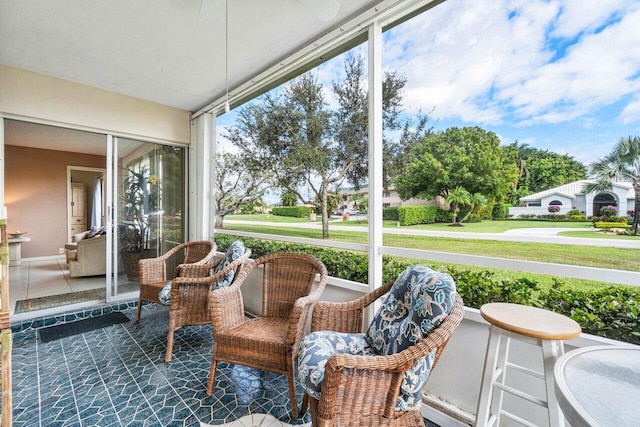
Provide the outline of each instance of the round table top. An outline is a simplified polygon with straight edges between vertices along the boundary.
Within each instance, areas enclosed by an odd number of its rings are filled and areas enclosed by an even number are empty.
[[[573,427],[590,426],[638,426],[640,418],[640,348],[629,348],[613,346],[596,346],[580,348],[567,353],[560,357],[554,368],[556,397],[565,416]]]
[[[485,320],[494,325],[506,330],[523,335],[535,338],[551,340],[566,340],[575,338],[579,336],[581,332],[581,328],[578,323],[566,316],[547,310],[534,307],[517,304],[507,303],[490,303],[482,306],[480,310],[482,316]]]

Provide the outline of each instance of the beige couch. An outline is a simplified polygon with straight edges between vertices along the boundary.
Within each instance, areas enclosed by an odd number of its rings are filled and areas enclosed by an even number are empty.
[[[101,235],[90,238],[85,238],[89,234],[89,230],[72,236],[72,243],[65,244],[67,262],[69,266],[70,277],[80,277],[106,274],[106,235]]]

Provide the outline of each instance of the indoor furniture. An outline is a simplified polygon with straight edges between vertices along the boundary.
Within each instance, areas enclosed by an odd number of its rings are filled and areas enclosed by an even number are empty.
[[[97,234],[91,237],[91,230],[72,235],[72,242],[65,244],[66,252],[66,260],[69,265],[69,273],[70,277],[80,277],[106,274],[106,234]]]
[[[555,380],[555,391],[562,411],[572,427],[603,426],[629,427],[638,425],[640,418],[640,347],[594,346],[576,349],[566,353],[557,361],[554,372]]]
[[[9,266],[17,266],[21,265],[21,247],[22,243],[31,241],[30,237],[22,236],[20,237],[10,237],[7,239],[9,248]]]
[[[183,256],[178,264],[206,264],[212,259],[216,251],[216,244],[211,241],[204,240],[200,241],[193,241],[179,244],[160,256],[155,258],[147,258],[139,260],[139,271],[140,293],[137,311],[136,320],[140,319],[142,305],[143,301],[147,301],[157,303],[161,303],[159,299],[159,294],[168,281],[180,273],[180,265],[173,271],[171,276],[167,277],[167,261],[175,257]]]
[[[294,363],[300,341],[304,335],[308,314],[312,305],[319,297],[324,289],[327,279],[327,271],[325,265],[315,257],[305,254],[279,252],[265,255],[245,265],[231,286],[210,292],[209,305],[214,334],[213,354],[207,390],[208,395],[212,394],[218,362],[226,362],[287,375],[288,379],[292,414],[294,418],[298,418],[298,412],[294,376]],[[262,289],[262,314],[258,317],[248,319],[245,315],[241,287],[252,273],[261,277]],[[312,292],[313,283],[317,284]]]
[[[252,250],[246,249],[242,241],[234,241],[223,256],[211,263],[203,264],[183,264],[178,267],[180,271],[172,281],[161,292],[159,298],[162,303],[169,305],[169,330],[167,338],[167,348],[165,358],[166,363],[171,361],[175,332],[184,326],[210,324],[211,320],[209,314],[208,298],[211,291],[217,289],[230,286],[244,264],[249,258]],[[166,291],[170,291],[166,297],[161,294]]]
[[[427,267],[416,265],[408,268],[393,282],[388,283],[351,302],[318,302],[313,309],[311,328],[312,332],[301,341],[298,357],[298,375],[305,391],[303,403],[303,413],[310,402],[313,426],[335,426],[350,425],[373,426],[425,426],[420,411],[423,387],[464,314],[463,301],[457,293],[454,281],[448,274],[437,272]],[[365,309],[383,296],[383,302],[363,334]]]
[[[532,423],[502,408],[503,396],[505,392],[547,409],[549,425],[553,427],[564,425],[564,418],[557,402],[554,391],[554,366],[559,357],[564,353],[563,341],[578,337],[582,329],[577,322],[563,315],[539,308],[509,303],[490,303],[482,306],[480,310],[482,317],[491,324],[483,372],[475,426],[499,426],[502,415],[527,426]],[[540,347],[543,361],[543,373],[524,368],[509,360],[509,342],[513,339]],[[507,371],[512,369],[545,381],[545,398],[539,398],[528,391],[516,388],[516,384],[506,384]],[[494,396],[494,389],[499,391]],[[503,338],[506,342],[502,343]]]
[[[87,187],[85,183],[78,182],[70,183],[71,204],[69,221],[70,223],[70,235],[74,235],[87,229]]]

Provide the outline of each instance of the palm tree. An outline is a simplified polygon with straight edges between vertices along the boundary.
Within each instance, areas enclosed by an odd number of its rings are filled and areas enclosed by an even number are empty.
[[[488,201],[487,197],[479,193],[475,193],[470,196],[469,203],[468,205],[470,209],[463,219],[460,220],[461,223],[467,220],[471,214],[477,213],[483,209],[487,205]]]
[[[612,185],[611,180],[614,179],[631,181],[635,193],[633,231],[634,235],[637,235],[640,216],[640,139],[638,136],[632,137],[630,136],[626,138],[621,138],[608,155],[594,162],[590,166],[590,173],[598,181],[586,185],[584,191],[588,193],[594,191],[607,191],[611,189]]]
[[[467,190],[460,186],[453,189],[455,190],[450,191],[446,198],[446,202],[452,206],[453,210],[453,224],[462,225],[457,222],[457,216],[461,206],[468,206],[470,202],[471,198],[470,194]]]

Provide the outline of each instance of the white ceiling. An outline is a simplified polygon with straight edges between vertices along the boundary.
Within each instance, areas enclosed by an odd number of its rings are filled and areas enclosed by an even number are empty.
[[[225,0],[0,0],[0,63],[190,111],[195,111],[225,94]],[[228,72],[230,90],[239,85],[358,14],[372,7],[382,0],[228,0]],[[328,20],[326,15],[336,11],[336,16]]]

